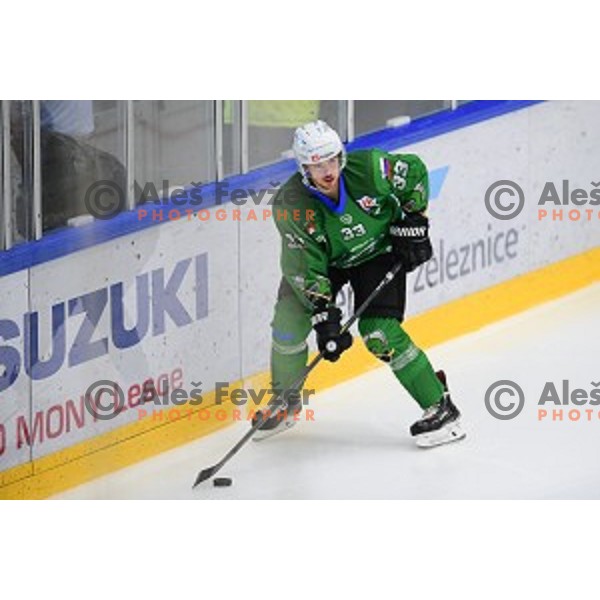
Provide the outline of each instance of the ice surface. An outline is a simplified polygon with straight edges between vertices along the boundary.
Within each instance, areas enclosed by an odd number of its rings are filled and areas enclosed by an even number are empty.
[[[546,381],[553,381],[559,390],[563,379],[570,379],[572,388],[592,389],[591,382],[600,382],[598,347],[600,332],[600,283],[432,349],[428,353],[435,367],[446,369],[453,398],[463,412],[463,424],[469,435],[465,441],[438,448],[425,450],[416,448],[408,433],[408,426],[421,415],[418,406],[407,396],[386,366],[323,392],[311,403],[315,413],[315,422],[301,422],[288,432],[260,443],[249,442],[218,474],[234,478],[230,488],[214,488],[209,480],[192,491],[191,486],[198,471],[217,462],[241,436],[247,424],[242,423],[61,494],[56,498],[273,499],[322,499],[371,498],[394,499],[493,498],[600,498],[600,406],[545,406],[550,414],[554,408],[565,408],[564,421],[538,420],[538,401]],[[484,393],[493,382],[503,379],[515,380],[524,389],[526,400],[522,413],[513,420],[503,421],[493,418],[484,407]],[[574,408],[595,410],[593,420],[569,421],[566,413]],[[337,368],[325,363],[318,368]]]

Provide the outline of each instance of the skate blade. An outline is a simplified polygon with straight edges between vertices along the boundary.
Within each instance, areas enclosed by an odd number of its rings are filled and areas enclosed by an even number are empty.
[[[274,428],[269,430],[258,430],[251,439],[256,442],[262,441],[280,433],[284,432],[293,427],[296,423],[296,421],[293,420],[289,421],[283,421]]]
[[[418,447],[423,448],[429,448],[438,446],[462,440],[466,437],[466,433],[462,429],[460,422],[458,420],[449,423],[437,431],[429,432],[421,434],[415,437],[415,442]]]

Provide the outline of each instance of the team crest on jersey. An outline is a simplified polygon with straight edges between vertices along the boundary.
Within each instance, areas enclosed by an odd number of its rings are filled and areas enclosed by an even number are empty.
[[[363,196],[363,197],[356,201],[359,205],[366,213],[375,215],[379,214],[381,209],[378,199],[367,196]]]
[[[345,225],[350,225],[352,222],[352,216],[349,214],[345,213],[340,217],[340,221]]]

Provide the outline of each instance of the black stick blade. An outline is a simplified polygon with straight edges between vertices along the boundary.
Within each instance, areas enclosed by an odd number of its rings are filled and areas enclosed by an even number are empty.
[[[192,489],[196,488],[200,483],[210,478],[214,475],[217,470],[217,467],[211,467],[201,471],[197,476],[195,481],[192,487]]]

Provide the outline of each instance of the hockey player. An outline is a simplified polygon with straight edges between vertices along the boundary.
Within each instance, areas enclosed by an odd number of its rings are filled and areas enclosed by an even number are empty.
[[[398,260],[404,267],[372,302],[359,321],[358,329],[368,350],[390,367],[398,380],[424,411],[423,417],[411,426],[410,431],[419,446],[429,447],[461,439],[460,414],[450,397],[443,371],[435,373],[425,353],[417,347],[401,326],[404,316],[406,289],[406,274],[431,258],[432,248],[429,238],[429,222],[424,213],[428,203],[428,175],[424,163],[415,154],[390,154],[377,150],[356,151],[347,154],[337,133],[322,120],[297,128],[292,147],[299,170],[280,189],[274,201],[273,212],[276,225],[281,235],[281,266],[283,274],[272,324],[271,372],[274,387],[286,390],[300,376],[307,363],[308,351],[306,340],[311,330],[315,330],[318,347],[328,361],[334,362],[353,344],[350,332],[341,333],[341,310],[335,306],[336,294],[346,282],[351,283],[357,308]],[[291,394],[285,416],[276,412],[258,429],[255,439],[260,439],[286,429],[295,423],[293,415],[302,409],[299,396]]]

